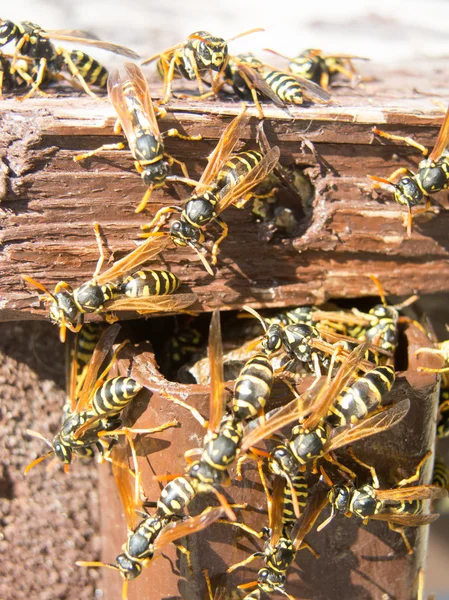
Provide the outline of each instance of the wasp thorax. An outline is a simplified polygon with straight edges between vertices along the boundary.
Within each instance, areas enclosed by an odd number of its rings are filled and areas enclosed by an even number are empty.
[[[139,563],[132,560],[124,553],[122,553],[117,556],[116,561],[118,567],[123,578],[131,580],[139,576],[142,570],[142,567]]]
[[[81,285],[79,288],[75,290],[73,296],[80,309],[84,312],[94,312],[101,308],[107,299],[105,296],[102,286],[97,285],[89,282]]]
[[[376,514],[379,508],[380,502],[375,498],[376,493],[374,488],[369,485],[365,485],[358,490],[354,490],[351,509],[353,513],[363,518]]]
[[[413,206],[419,204],[422,200],[423,194],[417,183],[414,178],[410,177],[404,177],[396,184],[394,196],[396,201],[401,204],[409,206]]]
[[[299,463],[303,464],[322,455],[324,445],[327,440],[327,432],[325,427],[319,426],[314,430],[309,432],[299,427],[295,427],[292,431],[292,435],[295,436],[290,445],[291,449]]]

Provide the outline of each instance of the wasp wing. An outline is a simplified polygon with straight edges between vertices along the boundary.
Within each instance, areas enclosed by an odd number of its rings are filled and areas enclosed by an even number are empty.
[[[310,496],[307,504],[299,522],[293,527],[292,534],[293,546],[296,552],[298,551],[303,542],[306,535],[310,532],[316,521],[328,503],[328,487],[319,482],[315,487]]]
[[[204,188],[209,186],[231,154],[236,144],[240,138],[241,132],[247,122],[249,117],[245,114],[246,110],[246,105],[243,110],[229,123],[223,132],[215,148],[208,158],[208,163],[200,179],[200,185],[194,190],[198,192],[204,191]]]
[[[407,398],[391,407],[372,416],[361,420],[354,426],[345,427],[345,429],[331,438],[324,448],[324,454],[331,452],[343,446],[352,444],[371,435],[385,431],[391,428],[401,421],[407,413],[410,407],[410,402]]]
[[[437,161],[441,156],[445,150],[448,146],[449,140],[449,106],[440,129],[433,149],[429,156],[429,160],[433,161]]]
[[[41,33],[42,37],[84,45],[88,45],[107,51],[133,59],[137,59],[141,57],[132,50],[124,46],[109,42],[105,42],[100,40],[91,33],[80,30],[48,30]]]
[[[140,314],[159,312],[175,312],[186,308],[192,304],[198,299],[196,295],[192,293],[183,293],[174,295],[160,296],[155,296],[131,298],[132,297],[123,296],[108,302],[105,306],[105,311],[124,311],[129,310],[136,311]]]
[[[136,139],[135,128],[128,110],[123,90],[123,83],[121,80],[118,70],[110,71],[107,82],[108,97],[115,110],[122,129],[127,139],[129,147],[133,155],[135,155]]]
[[[286,74],[295,79],[301,86],[304,95],[310,99],[317,102],[324,103],[328,103],[332,101],[330,94],[323,88],[319,85],[310,80],[304,78],[300,76],[293,73],[288,72]]]
[[[285,479],[276,475],[273,486],[273,492],[269,504],[269,520],[271,532],[270,545],[274,547],[276,546],[283,532],[283,524],[282,520],[284,504]]]
[[[381,514],[376,514],[369,517],[369,520],[373,520],[384,521],[403,526],[422,526],[427,525],[435,521],[440,515],[436,513],[429,514],[425,515],[409,514],[380,513]]]
[[[231,183],[220,190],[219,199],[216,210],[217,215],[221,214],[225,209],[238,200],[242,200],[248,192],[261,182],[273,169],[279,160],[280,152],[279,148],[275,145],[268,153],[264,155],[260,162],[240,181],[235,185]]]
[[[284,107],[284,103],[264,79],[260,72],[248,65],[235,59],[238,69],[240,75],[248,87],[253,86],[262,94],[274,102],[277,106],[282,108]]]
[[[111,452],[112,470],[117,486],[126,520],[128,531],[132,531],[135,527],[139,519],[137,511],[142,508],[142,504],[136,504],[135,492],[136,486],[136,480],[137,474],[133,474],[129,466],[129,445],[126,443],[119,443],[114,446]]]
[[[79,396],[75,411],[80,412],[88,408],[92,400],[92,393],[96,385],[99,370],[107,355],[110,351],[121,328],[120,324],[114,324],[105,331],[101,336],[95,348],[88,366],[85,379],[81,390]]]
[[[66,389],[67,397],[70,402],[70,409],[72,413],[75,409],[77,401],[76,393],[78,369],[79,366],[77,357],[78,353],[79,331],[73,338],[73,345],[67,343],[66,350]]]
[[[210,368],[210,383],[211,387],[208,430],[212,432],[218,431],[220,423],[226,409],[226,405],[224,391],[224,378],[223,355],[222,339],[220,319],[220,313],[218,309],[215,309],[212,315],[210,327],[208,348]]]
[[[209,510],[207,509],[200,514],[194,517],[190,517],[184,520],[170,523],[163,529],[156,539],[154,547],[155,551],[162,548],[164,546],[181,538],[200,531],[206,528],[223,516],[224,510],[220,507],[216,507]]]
[[[402,487],[386,490],[376,490],[376,497],[383,501],[395,501],[402,502],[400,501],[408,502],[416,500],[424,500],[428,499],[432,500],[447,497],[448,493],[446,489],[433,485],[417,485],[419,486],[406,487]]]
[[[118,279],[122,279],[134,271],[142,264],[152,259],[167,247],[170,242],[170,237],[164,233],[156,232],[149,235],[146,240],[123,258],[118,261],[114,262],[114,264],[95,279],[98,284],[104,284],[112,282]]]
[[[145,115],[147,116],[150,123],[150,130],[156,139],[161,140],[161,136],[150,92],[148,83],[140,67],[133,63],[125,63],[125,69],[128,75],[129,79],[132,83],[142,104]]]

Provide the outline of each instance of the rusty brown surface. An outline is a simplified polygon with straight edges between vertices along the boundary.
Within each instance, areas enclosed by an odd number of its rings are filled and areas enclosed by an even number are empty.
[[[373,284],[363,275],[375,271],[391,293],[404,294],[449,290],[448,216],[445,210],[416,217],[412,239],[407,239],[402,223],[403,212],[388,192],[374,193],[366,174],[387,176],[401,164],[415,169],[421,157],[417,151],[397,142],[374,139],[371,131],[374,124],[397,134],[411,135],[428,147],[433,146],[444,112],[436,103],[448,90],[443,69],[423,63],[408,72],[372,67],[377,80],[361,88],[340,88],[334,93],[338,104],[327,106],[289,107],[288,112],[266,104],[265,130],[271,144],[279,144],[283,165],[305,165],[317,188],[310,219],[303,216],[297,202],[292,206],[299,223],[299,233],[293,238],[277,236],[269,243],[260,240],[261,230],[248,210],[229,209],[224,216],[230,227],[230,235],[222,245],[216,278],[209,277],[192,251],[171,247],[163,253],[163,260],[198,296],[200,310],[209,310],[218,304],[223,308],[239,308],[245,303],[272,306],[320,302],[332,297],[353,297],[374,293]],[[90,277],[98,256],[91,224],[100,222],[108,248],[117,258],[133,248],[142,223],[149,217],[133,213],[145,190],[128,151],[108,152],[75,165],[73,155],[121,139],[113,135],[114,112],[106,99],[61,97],[20,102],[13,98],[0,101],[0,204],[3,246],[0,259],[1,319],[43,318],[47,311],[37,303],[37,293],[24,287],[18,274],[25,273],[52,288],[61,278],[76,286]],[[189,102],[185,100],[171,100],[168,116],[161,123],[162,131],[175,125],[186,134],[202,133],[203,142],[167,141],[167,151],[186,161],[191,175],[198,177],[225,124],[241,109],[238,101]],[[176,184],[153,194],[148,213],[153,215],[161,206],[186,199],[188,191]],[[252,118],[241,139],[254,147],[257,121],[253,107],[249,108]],[[331,168],[321,169],[317,159],[302,142],[304,138],[314,143],[318,158]],[[437,202],[448,203],[445,191],[437,196]],[[209,230],[216,236],[216,226]]]
[[[427,543],[427,528],[407,528],[406,533],[414,548],[414,555],[408,556],[400,535],[389,530],[385,523],[371,522],[365,527],[356,518],[347,519],[341,515],[319,534],[314,532],[307,538],[321,557],[315,560],[307,551],[300,551],[289,573],[287,591],[296,598],[309,598],[313,600],[382,600],[389,598],[408,600],[416,598],[417,574],[424,565]],[[168,382],[159,374],[152,354],[145,345],[133,356],[132,348],[122,354],[121,369],[147,385],[150,391],[138,398],[128,421],[141,427],[154,427],[174,417],[178,418],[182,426],[138,441],[139,465],[143,478],[143,487],[149,500],[156,501],[160,488],[153,474],[182,473],[185,467],[184,452],[201,444],[204,431],[186,411],[170,403],[157,392],[161,388],[191,404],[207,417],[209,397],[209,387]],[[161,558],[144,570],[142,575],[129,585],[129,600],[159,598],[207,600],[202,569],[208,567],[214,585],[225,584],[229,598],[236,597],[236,585],[254,580],[263,563],[260,559],[224,578],[225,568],[263,547],[262,543],[248,535],[225,525],[215,524],[206,531],[188,538],[186,544],[191,551],[194,564],[194,576],[189,575],[185,561],[173,547],[164,548],[165,558]],[[400,478],[410,476],[422,456],[434,446],[438,385],[434,375],[417,372],[416,367],[423,363],[415,359],[414,350],[429,344],[427,337],[414,326],[408,326],[402,345],[408,347],[408,369],[400,374],[391,396],[393,402],[409,397],[412,409],[402,422],[391,431],[375,436],[354,446],[357,455],[363,460],[376,466],[382,487],[391,485]],[[103,559],[112,562],[126,539],[126,528],[109,466],[104,466],[101,473],[100,497],[112,500],[103,504],[102,521]],[[258,530],[267,523],[266,501],[254,463],[250,460],[244,468],[244,482],[238,482],[233,474],[231,487],[224,490],[229,500],[248,503],[248,509],[239,511],[239,519]],[[106,600],[115,600],[120,595],[121,581],[117,573],[106,570],[103,574],[103,587]],[[191,514],[196,514],[205,507],[217,502],[211,495],[194,501],[190,507]],[[429,482],[431,478],[431,461],[428,461],[420,482]],[[438,359],[426,357],[426,366],[437,366]],[[226,385],[232,391],[232,382]]]

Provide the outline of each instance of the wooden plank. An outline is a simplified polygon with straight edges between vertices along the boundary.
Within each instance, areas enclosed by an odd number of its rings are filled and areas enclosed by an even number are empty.
[[[377,125],[397,134],[410,135],[430,148],[435,141],[444,111],[432,101],[449,91],[443,72],[425,73],[425,63],[412,74],[377,69],[377,81],[358,89],[340,88],[333,106],[290,107],[285,111],[267,104],[264,125],[270,143],[281,146],[281,164],[305,167],[316,188],[311,215],[305,217],[296,198],[289,201],[300,226],[293,237],[277,234],[271,242],[263,241],[263,229],[247,210],[229,209],[224,216],[230,227],[230,234],[221,247],[216,278],[209,277],[192,251],[169,246],[162,259],[199,297],[199,310],[209,310],[218,303],[225,308],[239,309],[245,302],[269,306],[321,302],[331,297],[351,297],[376,293],[366,273],[376,272],[389,292],[398,294],[449,291],[448,215],[444,209],[416,217],[412,239],[407,239],[402,223],[403,211],[388,192],[373,192],[367,173],[386,177],[401,164],[415,169],[422,156],[403,144],[373,138],[372,127]],[[79,97],[19,100],[12,98],[0,102],[0,214],[2,253],[0,257],[0,319],[44,318],[46,310],[38,304],[37,293],[21,284],[20,273],[29,275],[51,288],[62,278],[75,286],[90,278],[98,256],[91,223],[100,222],[107,245],[116,258],[135,247],[141,225],[162,206],[185,199],[189,191],[176,184],[154,193],[145,216],[133,213],[145,190],[128,151],[107,152],[84,163],[73,163],[73,157],[80,152],[121,139],[113,134],[114,112],[107,100]],[[226,122],[240,110],[240,101],[189,102],[175,99],[169,105],[169,114],[161,123],[161,130],[175,126],[187,134],[202,133],[202,142],[167,141],[167,151],[186,162],[192,177],[199,177],[207,155],[211,152]],[[249,108],[252,118],[241,139],[254,148],[258,122],[254,108]],[[446,205],[447,193],[440,193],[436,200]],[[314,144],[316,155],[302,142],[306,139]],[[413,86],[426,89],[429,96],[413,91]]]

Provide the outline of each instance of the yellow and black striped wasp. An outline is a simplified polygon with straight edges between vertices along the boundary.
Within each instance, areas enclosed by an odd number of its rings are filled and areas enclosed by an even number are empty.
[[[414,474],[410,477],[403,479],[390,489],[380,489],[375,468],[367,465],[352,455],[361,465],[370,469],[374,481],[373,485],[367,484],[357,488],[353,483],[334,486],[323,469],[320,469],[326,481],[332,486],[328,494],[328,498],[331,505],[331,515],[319,527],[320,532],[334,517],[337,513],[341,513],[348,517],[355,516],[363,520],[365,525],[370,520],[386,521],[391,529],[401,535],[408,553],[412,554],[413,550],[406,536],[403,528],[410,526],[423,526],[431,523],[438,518],[438,514],[424,514],[423,500],[433,500],[446,497],[448,493],[446,489],[436,485],[420,485],[407,487],[409,484],[419,480],[422,464],[433,454],[429,451],[419,463]]]
[[[294,74],[314,82],[327,90],[329,87],[340,74],[346,77],[351,83],[360,79],[355,68],[352,63],[353,60],[369,60],[368,58],[354,55],[336,54],[325,54],[319,49],[307,49],[301,53],[296,57],[290,57],[268,48],[264,48],[264,50],[288,60],[289,62],[288,68]]]
[[[215,36],[205,31],[198,31],[193,33],[184,41],[145,60],[142,64],[147,64],[158,59],[157,70],[164,80],[163,99],[159,102],[163,104],[168,102],[172,94],[171,90],[172,82],[175,77],[182,77],[192,81],[196,79],[200,93],[199,99],[215,95],[220,88],[218,82],[220,76],[228,61],[228,49],[227,44],[231,41],[255,32],[265,31],[261,28],[256,28],[237,35],[227,40]],[[211,80],[212,90],[205,93],[201,76],[207,72],[211,72]],[[212,79],[212,71],[217,73]]]
[[[12,63],[12,72],[17,71],[22,78],[32,87],[25,97],[29,97],[39,90],[47,71],[58,74],[65,68],[76,78],[84,90],[91,96],[96,96],[90,89],[88,83],[84,78],[82,72],[86,74],[85,67],[79,60],[79,56],[75,55],[75,62],[70,51],[54,46],[51,41],[53,39],[83,45],[88,45],[134,59],[140,58],[138,54],[124,46],[96,39],[91,33],[78,30],[43,30],[39,25],[26,21],[16,24],[9,20],[0,19],[0,48],[11,42],[15,42],[15,46]],[[32,77],[27,72],[23,71],[18,61],[21,55],[34,59],[38,67],[36,75]],[[89,71],[89,76],[93,75]]]
[[[162,133],[160,132],[155,110],[147,81],[140,67],[132,63],[126,63],[125,68],[127,75],[127,79],[122,81],[117,70],[110,73],[108,80],[108,97],[119,117],[113,131],[117,134],[123,131],[126,137],[130,151],[135,160],[134,164],[144,183],[148,188],[144,196],[136,209],[136,213],[141,212],[145,207],[151,196],[152,190],[161,188],[169,181],[179,181],[195,186],[199,183],[190,179],[185,164],[165,152],[164,147],[164,137],[178,137],[184,140],[200,140],[202,136],[183,136],[174,128]],[[116,144],[107,144],[89,152],[74,157],[75,161],[84,160],[104,150],[124,149],[125,145],[121,142]],[[170,167],[175,163],[179,164],[183,173],[184,177],[169,175]],[[166,110],[158,109],[158,114],[162,116],[166,114]]]
[[[198,249],[204,240],[203,229],[215,220],[222,229],[222,235],[215,241],[211,252],[213,265],[216,264],[219,244],[228,236],[228,226],[219,215],[231,205],[241,209],[252,196],[251,190],[269,175],[279,160],[280,150],[276,145],[265,154],[251,150],[232,155],[233,150],[247,121],[245,105],[243,109],[224,130],[216,147],[208,159],[208,163],[193,194],[186,202],[184,206],[170,206],[160,209],[149,224],[141,228],[157,230],[161,227],[167,214],[181,212],[180,220],[170,223],[170,237],[177,246],[189,246],[195,250],[209,273],[213,274],[211,267]],[[142,234],[143,238],[148,234]]]
[[[77,566],[88,567],[106,567],[118,571],[124,580],[122,594],[123,600],[127,600],[127,595],[129,581],[134,579],[140,575],[143,568],[147,567],[160,556],[163,548],[168,544],[177,542],[179,539],[201,531],[215,522],[223,515],[223,509],[219,507],[208,507],[201,514],[191,517],[186,517],[181,513],[167,515],[158,508],[153,515],[149,514],[142,519],[142,512],[144,515],[145,504],[140,497],[140,480],[139,473],[130,469],[128,462],[129,446],[134,462],[134,468],[137,469],[136,456],[132,440],[128,439],[128,445],[121,444],[114,446],[111,453],[112,463],[112,468],[120,496],[127,525],[127,541],[123,544],[121,553],[116,557],[116,561],[112,564],[94,561],[77,561]],[[190,553],[183,545],[176,544],[177,548],[186,556],[189,568],[192,572]]]
[[[50,319],[60,326],[60,341],[65,341],[66,329],[76,332],[82,327],[85,314],[102,313],[107,321],[113,322],[116,318],[111,316],[111,311],[135,311],[141,314],[182,310],[195,302],[196,296],[192,293],[172,294],[180,284],[180,280],[172,273],[167,271],[145,270],[135,271],[144,263],[158,255],[169,243],[169,237],[159,233],[152,234],[138,247],[101,274],[99,274],[104,261],[104,256],[98,224],[94,224],[94,229],[100,252],[100,257],[92,279],[74,289],[65,281],[59,282],[52,293],[42,284],[26,275],[22,275],[23,281],[44,292],[44,301],[50,304]]]
[[[107,376],[121,350],[129,341],[122,342],[114,352],[103,371],[99,372],[112,348],[120,329],[120,325],[116,324],[105,330],[97,344],[84,374],[81,389],[77,384],[77,366],[76,356],[72,362],[69,394],[71,401],[70,412],[52,442],[37,432],[27,430],[28,434],[43,440],[52,448],[48,453],[32,461],[26,468],[25,473],[45,459],[53,454],[65,465],[69,465],[73,459],[73,454],[83,457],[91,453],[92,446],[97,446],[100,453],[104,455],[103,439],[125,434],[132,430],[123,427],[119,416],[143,387],[133,378],[120,376],[111,378]],[[176,421],[164,424],[163,429],[177,425]],[[160,429],[144,431],[151,433]]]
[[[259,101],[259,94],[272,100],[277,106],[282,107],[286,105],[302,105],[305,98],[315,102],[324,103],[329,103],[331,98],[328,92],[314,82],[294,74],[274,69],[265,64],[250,53],[233,56],[230,56],[224,73],[224,83],[229,83],[239,95],[250,93],[258,111],[260,120],[265,117]]]
[[[426,208],[415,211],[415,215],[430,210],[430,196],[449,187],[449,107],[448,107],[433,149],[429,155],[427,149],[412,139],[388,133],[377,128],[372,129],[375,134],[387,139],[402,141],[420,150],[425,157],[419,164],[418,171],[414,173],[408,169],[403,167],[396,170],[386,179],[375,176],[367,176],[376,183],[374,187],[380,187],[379,184],[384,184],[394,187],[394,197],[396,202],[407,207],[406,227],[408,237],[411,237],[412,221],[412,208],[426,200]],[[400,176],[399,182],[394,181]]]

